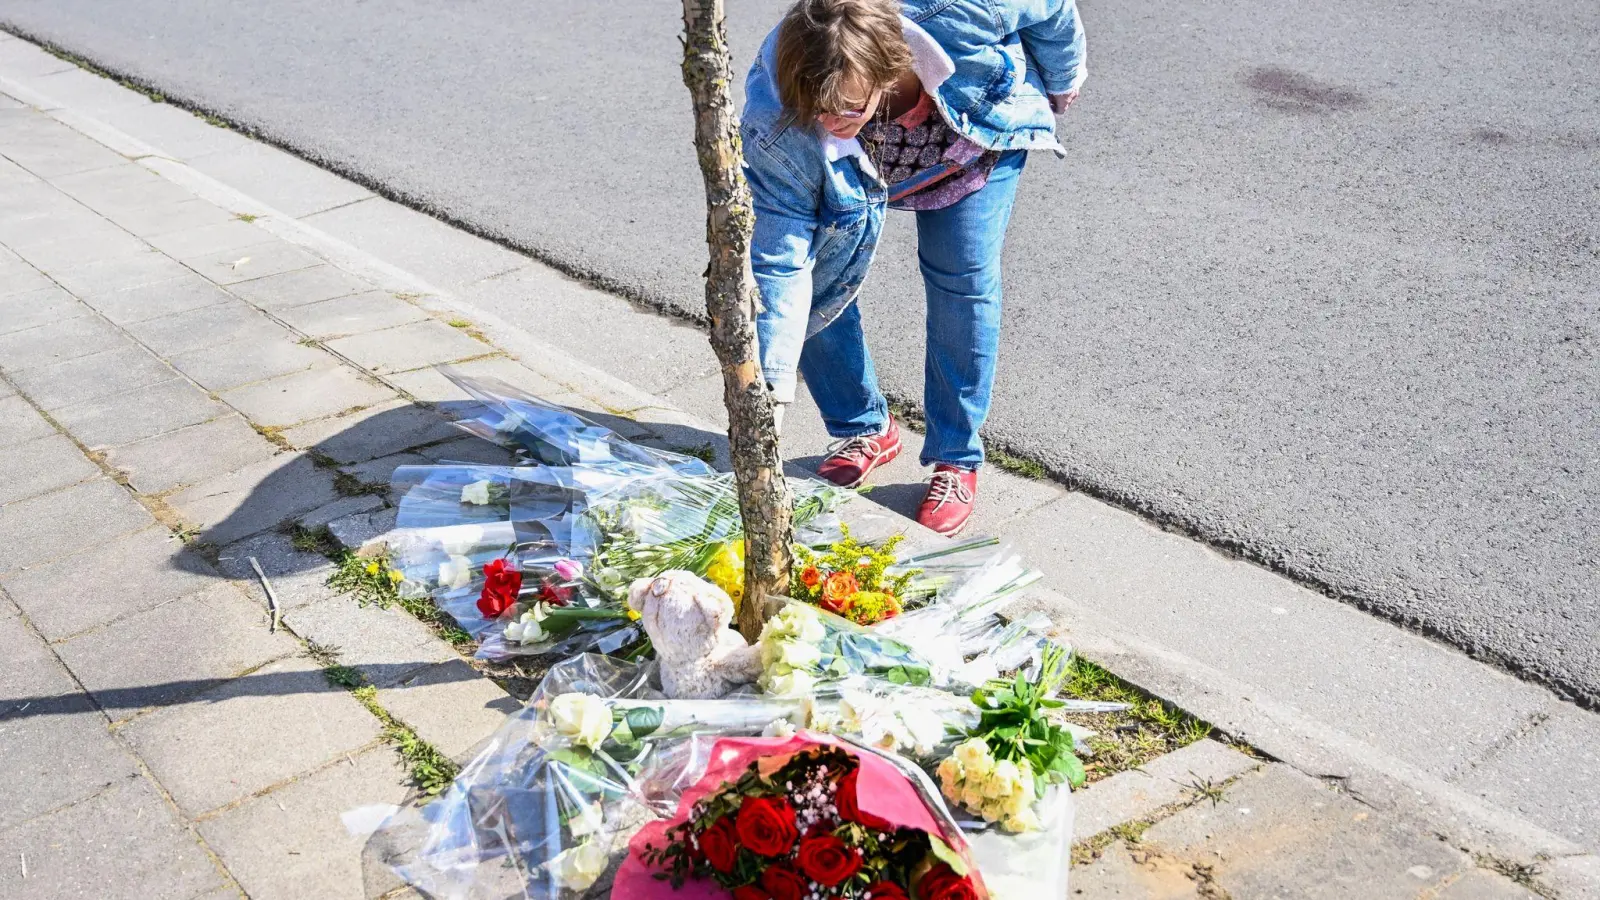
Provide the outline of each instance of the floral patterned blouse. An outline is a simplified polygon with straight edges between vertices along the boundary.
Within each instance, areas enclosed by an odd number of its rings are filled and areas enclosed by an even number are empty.
[[[924,92],[915,107],[890,122],[871,122],[859,132],[863,148],[889,187],[889,205],[895,209],[936,210],[950,206],[984,186],[999,157],[999,153],[988,150],[965,138],[942,121],[930,96]]]

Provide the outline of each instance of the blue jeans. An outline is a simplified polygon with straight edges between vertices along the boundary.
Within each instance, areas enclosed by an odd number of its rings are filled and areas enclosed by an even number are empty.
[[[983,188],[945,209],[917,212],[919,262],[924,281],[927,313],[924,402],[927,428],[920,462],[975,469],[985,460],[979,433],[990,408],[1001,319],[1001,252],[1026,151],[1004,153]],[[853,304],[836,320],[804,343],[799,368],[832,436],[842,438],[879,433],[886,427],[889,414],[866,343],[857,304]]]

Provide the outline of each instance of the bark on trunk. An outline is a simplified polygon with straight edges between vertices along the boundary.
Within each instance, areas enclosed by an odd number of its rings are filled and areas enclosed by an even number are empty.
[[[706,304],[711,323],[710,339],[722,369],[732,460],[748,542],[745,599],[740,608],[739,627],[746,639],[754,642],[765,619],[766,597],[787,595],[792,559],[791,499],[783,474],[770,397],[760,370],[754,316],[759,296],[751,273],[749,248],[754,220],[750,191],[742,173],[738,119],[731,96],[731,61],[725,37],[723,0],[683,0],[685,28],[683,76],[694,103],[696,150],[706,189],[709,263],[706,273]]]

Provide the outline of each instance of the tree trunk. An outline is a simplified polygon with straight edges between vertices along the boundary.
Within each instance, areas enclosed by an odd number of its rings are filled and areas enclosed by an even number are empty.
[[[694,102],[696,152],[706,188],[709,264],[706,274],[706,304],[711,323],[710,339],[722,369],[732,461],[747,540],[745,595],[739,615],[739,628],[747,640],[754,641],[763,623],[767,597],[787,595],[792,558],[791,500],[784,477],[773,415],[773,405],[760,370],[754,317],[758,296],[751,270],[749,248],[754,222],[751,194],[743,175],[738,121],[731,94],[731,61],[725,37],[723,0],[683,0],[685,28],[683,77]]]

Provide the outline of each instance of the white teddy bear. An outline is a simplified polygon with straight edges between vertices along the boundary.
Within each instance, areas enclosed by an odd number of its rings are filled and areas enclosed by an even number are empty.
[[[628,606],[641,614],[641,622],[652,641],[659,661],[662,687],[668,697],[678,699],[720,699],[737,686],[754,682],[762,671],[759,648],[748,645],[738,633],[728,628],[734,617],[733,602],[723,590],[686,571],[669,571],[651,579],[639,579],[630,586]]]

